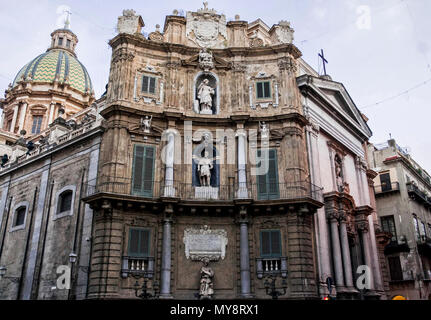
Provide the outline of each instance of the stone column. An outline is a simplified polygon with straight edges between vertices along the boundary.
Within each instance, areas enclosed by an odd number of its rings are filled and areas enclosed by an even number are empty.
[[[25,101],[22,105],[21,110],[19,122],[19,127],[18,131],[19,133],[22,129],[23,130],[25,119],[27,109],[27,105],[28,105]]]
[[[48,121],[48,125],[52,123],[54,119],[55,103],[53,102],[51,102],[50,106],[49,117]]]
[[[341,253],[339,233],[338,224],[338,216],[336,212],[332,212],[329,217],[331,232],[332,253],[334,262],[335,282],[337,287],[344,287],[343,270],[342,257]]]
[[[340,214],[340,236],[344,266],[345,285],[350,288],[354,287],[353,286],[352,266],[351,263],[350,251],[347,232],[346,220],[346,216],[344,212]]]
[[[18,110],[19,106],[17,104],[14,108],[13,116],[11,125],[11,129],[10,129],[12,133],[14,133],[14,129],[16,124],[18,114]]]
[[[363,223],[360,227],[362,240],[365,263],[370,269],[370,286],[369,290],[374,290],[374,286],[373,267],[373,263],[371,257],[372,257],[370,244],[369,235],[370,237],[369,231],[369,227],[367,223]]]
[[[239,221],[240,227],[240,263],[241,285],[241,297],[246,298],[251,298],[251,292],[250,285],[251,287],[250,278],[250,260],[249,249],[248,226],[249,222],[246,215],[246,209],[242,208],[240,213],[241,217]]]
[[[170,288],[171,272],[171,235],[172,219],[172,215],[173,211],[171,207],[167,207],[165,210],[165,217],[163,223],[163,234],[162,249],[161,274],[160,299],[171,299],[172,297]]]
[[[246,167],[246,134],[244,130],[240,130],[236,135],[238,138],[237,150],[238,156],[238,189],[237,198],[248,198],[247,186]]]
[[[174,134],[172,131],[168,131],[168,135],[167,140],[168,142],[166,147],[165,170],[165,183],[164,196],[168,197],[172,197],[175,196],[175,191],[173,186],[174,184],[174,149],[175,139]]]

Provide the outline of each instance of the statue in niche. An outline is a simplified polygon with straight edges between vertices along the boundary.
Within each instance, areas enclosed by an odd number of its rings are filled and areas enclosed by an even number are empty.
[[[145,133],[149,133],[150,131],[151,126],[152,116],[151,117],[147,116],[144,117],[146,118],[141,118],[141,126],[144,130]]]
[[[211,176],[211,169],[213,169],[213,166],[212,161],[209,157],[209,152],[205,150],[204,157],[199,160],[198,165],[198,169],[200,182],[201,186],[205,186],[208,187],[210,186]]]
[[[200,113],[203,114],[212,114],[212,98],[215,93],[215,90],[209,85],[209,81],[208,79],[204,79],[201,83],[198,88],[198,96],[200,108]]]
[[[264,139],[268,139],[269,137],[269,130],[267,124],[264,122],[260,122],[260,126],[261,138]]]
[[[336,155],[335,158],[335,165],[336,181],[339,192],[343,192],[345,188],[343,176],[342,163],[342,162],[338,155]]]
[[[201,267],[200,274],[201,277],[200,282],[200,291],[199,293],[200,299],[211,299],[213,294],[214,294],[213,286],[213,282],[212,280],[214,276],[214,271],[208,266],[209,264],[209,259],[207,258],[203,258],[202,260],[203,266]]]

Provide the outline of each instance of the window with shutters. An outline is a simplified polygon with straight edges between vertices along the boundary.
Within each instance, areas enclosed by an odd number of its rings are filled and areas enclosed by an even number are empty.
[[[155,77],[152,77],[144,75],[142,79],[142,91],[143,93],[156,94],[156,81],[157,81]]]
[[[43,117],[41,116],[33,116],[32,133],[32,134],[36,134],[40,133],[41,129],[41,126]]]
[[[134,149],[134,153],[132,173],[132,194],[135,195],[147,197],[153,197],[154,179],[154,171],[155,151],[155,147],[151,146],[135,145]]]
[[[397,237],[395,225],[394,216],[387,216],[381,218],[381,223],[383,231],[388,232],[392,234],[391,242],[397,242]]]
[[[257,150],[258,162],[260,159],[260,168],[266,168],[264,161],[268,161],[267,166],[268,170],[267,170],[266,174],[261,175],[257,175],[257,184],[258,200],[267,200],[278,199],[279,197],[278,169],[277,152],[275,149],[266,149],[265,151]]]
[[[271,82],[269,81],[262,81],[256,83],[256,95],[257,99],[267,99],[271,98]]]
[[[402,269],[400,261],[400,257],[396,256],[398,257],[388,257],[388,262],[390,273],[391,279],[392,281],[396,281],[403,280],[403,276]]]
[[[150,240],[151,230],[142,228],[131,228],[129,230],[128,253],[128,257],[148,257],[150,254]]]
[[[260,233],[260,254],[262,258],[274,258],[281,257],[282,252],[281,243],[281,235],[280,230],[261,230]]]

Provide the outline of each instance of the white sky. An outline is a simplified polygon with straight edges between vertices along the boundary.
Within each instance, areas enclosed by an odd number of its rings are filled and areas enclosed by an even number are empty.
[[[430,117],[431,81],[399,97],[369,108],[362,108],[404,92],[431,78],[431,18],[431,0],[269,0],[265,1],[247,0],[218,0],[209,2],[209,6],[226,15],[228,20],[239,14],[242,20],[253,21],[259,17],[270,26],[282,20],[289,20],[295,30],[295,43],[302,52],[305,60],[315,69],[319,68],[317,53],[323,48],[329,63],[327,69],[334,81],[342,82],[359,108],[370,118],[369,125],[374,134],[371,141],[376,143],[385,142],[391,133],[399,145],[411,148],[413,158],[431,173],[431,136],[428,130],[431,126]],[[145,0],[120,1],[116,0],[36,0],[22,0],[18,1],[0,0],[0,90],[6,89],[22,66],[47,49],[50,43],[50,33],[56,28],[60,15],[56,13],[59,6],[66,5],[72,9],[71,28],[79,38],[77,49],[78,58],[86,67],[90,75],[98,98],[103,92],[108,79],[111,51],[107,42],[114,37],[117,20],[123,9],[133,9],[142,16],[146,26],[143,31],[148,33],[154,31],[156,24],[164,25],[165,16],[172,13],[173,9],[192,11],[202,7],[202,2],[197,0],[178,1],[170,0],[149,1]],[[360,6],[369,6],[371,15],[371,29],[359,28],[357,22],[360,15],[357,11]]]

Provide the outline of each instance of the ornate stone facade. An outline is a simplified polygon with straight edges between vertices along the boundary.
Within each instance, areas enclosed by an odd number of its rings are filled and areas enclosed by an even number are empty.
[[[332,118],[326,122],[314,116],[312,102],[325,100],[315,85],[323,81],[301,58],[301,52],[293,43],[293,30],[286,21],[270,28],[259,19],[251,23],[237,19],[229,22],[206,4],[203,9],[180,16],[176,13],[166,17],[163,33],[157,29],[146,38],[141,32],[144,20],[132,10],[125,10],[118,20],[118,35],[111,39],[112,55],[107,93],[96,104],[93,130],[97,155],[77,170],[88,170],[88,176],[83,175],[79,200],[71,211],[76,212],[72,227],[80,245],[69,248],[63,238],[57,246],[65,251],[56,258],[51,258],[49,268],[42,272],[47,279],[41,286],[30,287],[33,297],[41,299],[58,298],[119,299],[134,298],[135,277],[160,282],[159,298],[193,299],[200,298],[223,299],[253,298],[266,299],[265,278],[277,277],[276,286],[287,280],[287,290],[282,299],[318,299],[327,294],[323,285],[327,276],[337,277],[336,294],[341,298],[359,297],[352,280],[346,287],[343,276],[349,275],[348,240],[357,238],[362,223],[367,219],[368,189],[362,186],[362,171],[355,172],[359,178],[352,181],[352,169],[347,164],[352,154],[363,152],[360,140],[366,141],[370,134],[364,122],[354,128],[361,138],[351,142],[349,134],[337,126],[351,126],[351,118]],[[54,286],[55,273],[48,271],[58,264],[68,264],[67,257],[71,251],[79,257],[72,272],[76,280],[68,296],[48,292],[47,285]],[[68,144],[67,150],[80,149],[85,132],[75,133],[64,124],[68,121],[60,116],[53,125],[48,141]],[[0,211],[11,204],[6,200],[16,196],[16,190],[9,189],[10,172],[19,175],[32,160],[31,154],[0,175],[3,182],[0,200]],[[48,217],[53,199],[49,197],[42,203],[49,203],[47,209],[41,205],[39,223],[63,230]],[[52,239],[36,240],[41,244],[30,255],[43,255],[46,246],[53,255],[58,252]],[[340,155],[343,189],[338,188],[334,163],[335,149]],[[10,261],[13,233],[6,236],[5,255],[0,255],[0,264]],[[63,194],[63,179],[55,178],[59,184],[52,197],[57,200]],[[17,203],[4,217],[23,214],[22,206]],[[371,264],[374,257],[371,244],[365,248],[367,263]],[[325,80],[324,85],[340,91],[340,84]],[[5,297],[13,295],[15,287],[8,281]],[[329,251],[328,228],[332,230],[334,249]],[[358,112],[348,100],[349,116]],[[75,120],[77,127],[85,125],[84,117]],[[16,200],[32,203],[25,195]],[[46,150],[38,146],[37,151],[47,156]],[[320,167],[329,166],[325,173],[318,172]],[[325,108],[322,112],[331,115],[335,113]],[[339,111],[339,105],[325,106]],[[75,170],[69,176],[77,177]],[[44,169],[42,160],[37,164]],[[24,225],[30,230],[34,225]]]

